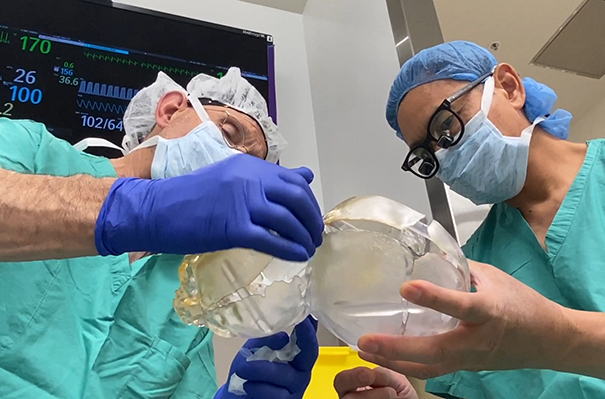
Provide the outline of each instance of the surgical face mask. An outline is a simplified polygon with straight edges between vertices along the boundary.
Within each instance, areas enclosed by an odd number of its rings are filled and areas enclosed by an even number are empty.
[[[456,146],[451,148],[438,150],[436,155],[441,167],[436,175],[454,191],[478,205],[499,203],[511,199],[520,193],[526,181],[531,136],[535,126],[544,120],[543,116],[535,120],[533,124],[524,130],[519,137],[512,137],[504,136],[500,131],[488,118],[494,93],[494,80],[491,76],[485,83],[480,111],[465,125],[465,132],[462,141]]]
[[[221,130],[215,123],[211,121],[208,115],[198,98],[190,96],[189,100],[199,117],[202,123],[186,135],[176,139],[165,139],[159,136],[155,136],[130,150],[131,145],[125,137],[123,144],[123,149],[104,139],[96,138],[87,138],[74,145],[76,149],[82,151],[90,147],[102,147],[120,150],[125,155],[130,152],[151,147],[157,146],[151,168],[152,179],[160,179],[179,176],[192,172],[198,169],[218,162],[234,155],[242,153],[232,148],[226,143]]]
[[[207,113],[197,98],[189,97],[190,101],[198,115],[203,122],[186,135],[176,139],[166,139],[156,135],[132,150],[157,146],[151,168],[151,175],[153,179],[160,179],[180,176],[194,171],[200,168],[216,163],[240,152],[232,148],[227,144],[219,127],[211,121]]]

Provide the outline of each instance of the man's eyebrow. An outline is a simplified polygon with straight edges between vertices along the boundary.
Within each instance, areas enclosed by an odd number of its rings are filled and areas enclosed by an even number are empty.
[[[252,128],[253,128],[259,131],[262,136],[264,137],[264,131],[261,125],[252,117],[248,115],[245,116],[247,116],[246,120],[249,126],[247,127]]]
[[[409,144],[410,149],[416,146],[421,144],[425,141],[428,134],[428,130],[424,129],[422,135],[419,135],[419,138],[413,142]]]

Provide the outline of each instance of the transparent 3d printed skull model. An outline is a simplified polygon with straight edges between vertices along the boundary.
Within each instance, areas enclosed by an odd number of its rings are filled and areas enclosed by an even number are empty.
[[[335,335],[353,348],[362,334],[379,333],[399,335],[430,335],[444,332],[457,327],[457,320],[437,312],[408,303],[398,293],[403,283],[412,279],[423,279],[447,288],[465,291],[470,290],[470,277],[466,260],[455,240],[436,222],[427,223],[425,216],[387,198],[371,196],[353,198],[340,204],[324,217],[326,228],[323,244],[308,264],[287,262],[250,250],[239,249],[186,257],[180,269],[181,288],[176,292],[175,309],[184,322],[209,328],[221,336],[262,337],[291,328],[311,313]]]
[[[355,349],[360,336],[372,333],[421,336],[442,333],[458,326],[458,320],[432,310],[416,306],[402,299],[398,291],[404,282],[414,279],[428,280],[440,286],[461,291],[470,291],[470,276],[466,260],[457,243],[438,222],[428,223],[424,215],[387,198],[373,196],[352,198],[340,204],[324,217],[326,228],[324,243],[310,262],[311,274],[310,288],[307,295],[311,313],[337,337]]]
[[[310,271],[305,263],[297,263],[287,262],[255,251],[243,249],[223,251],[186,257],[179,270],[181,286],[177,292],[174,307],[178,314],[185,323],[208,327],[219,336],[251,338],[268,336],[287,329],[304,320],[308,313],[305,300]]]

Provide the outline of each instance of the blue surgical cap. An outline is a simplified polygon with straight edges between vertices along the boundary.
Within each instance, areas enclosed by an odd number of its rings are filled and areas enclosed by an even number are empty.
[[[424,84],[439,80],[474,81],[492,70],[498,63],[494,56],[486,49],[473,43],[464,41],[455,41],[438,45],[421,51],[405,63],[401,69],[391,89],[387,107],[387,119],[391,127],[396,130],[398,138],[403,138],[398,121],[398,113],[400,105],[406,95],[413,89]],[[524,108],[527,118],[532,121],[541,116],[551,115],[539,125],[553,135],[561,139],[567,139],[572,116],[568,111],[558,110],[551,112],[557,99],[555,92],[549,87],[530,78],[524,78],[523,83],[526,93],[526,102]]]

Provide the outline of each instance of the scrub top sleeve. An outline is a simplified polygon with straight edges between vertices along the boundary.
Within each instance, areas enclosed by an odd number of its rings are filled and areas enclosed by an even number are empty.
[[[467,241],[461,248],[463,252],[467,259],[478,261],[482,261],[477,257],[480,257],[481,249],[481,241],[483,236],[484,226],[486,222],[484,221],[481,225],[471,236]]]
[[[20,173],[34,173],[35,169],[35,159],[41,145],[43,137],[50,134],[43,125],[32,121],[16,121],[5,118],[0,118],[0,168]]]
[[[475,260],[474,259],[474,247],[473,243],[469,241],[469,242],[462,247],[462,250],[467,259]]]

